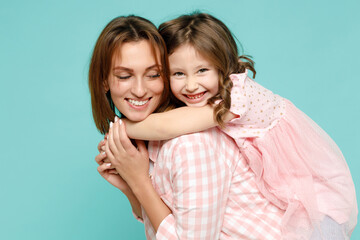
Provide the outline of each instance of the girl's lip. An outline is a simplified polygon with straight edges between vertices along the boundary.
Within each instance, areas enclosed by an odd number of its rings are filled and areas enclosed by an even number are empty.
[[[202,102],[204,99],[207,91],[205,91],[200,93],[194,94],[183,94],[183,95],[189,103],[195,104],[196,103]]]
[[[150,100],[151,102],[151,96],[150,98],[144,99],[135,99],[127,98],[125,99],[129,105],[131,107],[137,110],[141,110],[146,109],[149,104]]]

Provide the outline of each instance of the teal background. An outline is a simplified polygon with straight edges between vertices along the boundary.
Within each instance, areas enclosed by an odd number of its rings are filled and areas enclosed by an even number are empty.
[[[211,13],[225,22],[241,42],[245,53],[253,56],[258,73],[256,80],[268,88],[291,100],[328,132],[342,150],[348,162],[359,196],[360,190],[359,135],[360,113],[359,81],[360,1],[321,1],[257,0],[252,1],[238,0],[214,1],[210,0],[154,1],[139,0],[125,1],[84,1],[1,0],[0,15],[0,107],[1,111],[0,126],[0,238],[5,240],[34,239],[70,240],[93,239],[145,239],[143,226],[132,217],[129,204],[124,196],[99,176],[94,158],[97,153],[96,145],[103,137],[97,132],[92,118],[87,81],[88,64],[94,44],[103,27],[113,18],[120,15],[135,14],[148,18],[157,24],[197,9]],[[360,239],[360,228],[356,227],[352,239]]]

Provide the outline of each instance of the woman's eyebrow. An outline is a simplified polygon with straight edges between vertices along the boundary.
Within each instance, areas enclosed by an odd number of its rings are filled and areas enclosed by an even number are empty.
[[[161,66],[157,64],[153,64],[155,65],[152,65],[146,68],[146,70],[149,70],[155,68],[161,68]]]
[[[128,68],[120,66],[117,66],[112,69],[114,70],[123,70],[129,72],[133,72],[133,69]],[[152,65],[146,68],[146,71],[150,70],[154,68],[161,68],[161,66],[157,64],[153,64],[155,65]]]
[[[114,72],[116,70],[124,70],[128,72],[133,72],[133,70],[132,69],[120,66],[117,66],[113,68]]]

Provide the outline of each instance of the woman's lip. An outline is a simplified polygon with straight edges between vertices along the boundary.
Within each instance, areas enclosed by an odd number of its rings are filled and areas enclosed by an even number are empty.
[[[147,108],[147,106],[148,106],[151,99],[151,96],[150,98],[144,99],[136,99],[126,98],[125,100],[128,102],[129,106],[135,109],[140,110]]]

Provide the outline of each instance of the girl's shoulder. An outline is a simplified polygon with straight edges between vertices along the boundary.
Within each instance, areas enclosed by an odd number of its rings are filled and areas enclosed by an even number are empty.
[[[233,83],[233,87],[235,86],[237,87],[241,87],[239,88],[244,89],[245,87],[245,83],[246,79],[248,76],[248,70],[246,69],[247,70],[243,73],[239,73],[233,74],[230,75],[230,78]]]
[[[250,78],[247,71],[240,74],[232,74],[230,77],[233,83],[233,87],[231,91],[231,103],[230,112],[231,112],[238,117],[231,120],[226,126],[225,132],[229,134],[230,136],[238,138],[255,137],[259,137],[276,125],[279,120],[284,116],[285,108],[285,103],[283,98],[275,94],[271,91],[265,88]]]

